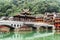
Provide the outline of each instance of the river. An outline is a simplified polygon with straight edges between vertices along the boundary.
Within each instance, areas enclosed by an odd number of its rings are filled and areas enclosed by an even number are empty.
[[[0,40],[60,40],[60,34],[55,32],[55,33],[50,30],[51,31],[26,31],[14,32],[4,33],[0,32]]]

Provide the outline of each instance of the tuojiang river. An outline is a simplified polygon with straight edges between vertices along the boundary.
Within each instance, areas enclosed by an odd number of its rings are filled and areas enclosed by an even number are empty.
[[[51,30],[47,31],[26,31],[14,32],[4,33],[0,32],[0,40],[60,40],[60,34],[55,32],[51,32],[53,31]]]

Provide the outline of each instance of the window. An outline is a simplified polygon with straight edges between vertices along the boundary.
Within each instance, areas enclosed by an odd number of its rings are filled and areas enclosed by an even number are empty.
[[[19,27],[19,25],[16,26]]]
[[[13,24],[10,25],[13,26]]]
[[[16,24],[14,24],[14,27],[16,27]]]
[[[21,24],[18,26],[21,27]]]

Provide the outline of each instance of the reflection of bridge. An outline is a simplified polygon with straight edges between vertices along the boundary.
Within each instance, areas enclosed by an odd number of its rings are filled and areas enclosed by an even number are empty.
[[[32,39],[43,37],[44,40],[46,38],[44,37],[52,36],[53,38],[54,34],[53,36],[54,33],[53,32],[49,33],[51,32],[47,33],[48,32],[43,33],[37,32],[39,33],[35,32],[28,32],[30,33],[26,32],[24,33],[20,32],[22,33],[18,32],[17,33],[15,32],[11,32],[13,33],[8,33],[0,35],[0,39],[1,38],[0,40],[6,40],[6,39],[9,40],[18,40],[16,39],[21,40],[34,40]]]
[[[38,29],[42,26],[47,27],[45,28],[49,27],[52,27],[54,29],[55,28],[54,25],[50,25],[45,23],[41,23],[33,22],[28,22],[16,21],[11,21],[5,20],[1,20],[0,23],[0,25],[8,25],[15,28],[19,28],[25,24],[34,24],[32,25]]]

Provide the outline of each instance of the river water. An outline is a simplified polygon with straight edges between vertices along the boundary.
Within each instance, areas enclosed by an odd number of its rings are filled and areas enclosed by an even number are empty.
[[[51,31],[27,31],[15,32],[4,33],[0,32],[0,40],[60,40],[60,34],[58,32],[58,35],[55,31],[55,33],[50,30]]]

